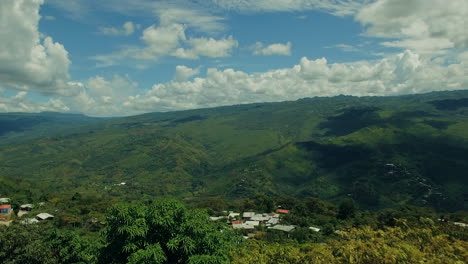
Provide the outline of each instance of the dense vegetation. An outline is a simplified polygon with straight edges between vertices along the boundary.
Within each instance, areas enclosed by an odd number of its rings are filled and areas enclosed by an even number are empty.
[[[245,105],[166,113],[155,113],[132,117],[97,121],[91,118],[85,126],[85,117],[71,116],[70,120],[79,124],[64,126],[63,115],[54,122],[49,118],[47,137],[43,135],[44,127],[36,128],[23,120],[43,120],[42,115],[23,116],[18,129],[33,127],[17,133],[13,127],[1,140],[5,145],[0,150],[0,191],[1,195],[16,196],[20,201],[46,199],[65,200],[77,192],[92,200],[124,200],[147,199],[164,196],[173,196],[190,200],[213,196],[222,196],[229,199],[252,197],[259,193],[270,195],[291,195],[297,197],[313,196],[335,202],[350,196],[363,208],[384,208],[409,203],[421,206],[432,206],[445,211],[466,210],[468,155],[468,92],[460,91],[397,97],[369,97],[359,98],[347,96],[305,99],[293,102]],[[5,122],[18,117],[3,114],[0,118],[0,122]],[[38,139],[29,139],[37,131],[42,136]],[[127,182],[126,186],[114,186],[121,182]]]
[[[0,197],[11,197],[13,209],[18,210],[20,204],[45,202],[41,208],[35,208],[31,214],[47,211],[57,216],[53,223],[34,225],[14,225],[3,229],[1,263],[200,263],[247,262],[272,263],[417,263],[421,260],[432,263],[466,263],[466,230],[449,223],[455,221],[467,221],[468,151],[468,91],[458,91],[394,97],[355,97],[311,98],[290,102],[243,105],[165,113],[153,113],[130,117],[107,119],[88,118],[80,115],[46,114],[0,114]],[[226,228],[225,224],[211,223],[206,213],[195,208],[207,209],[210,215],[218,215],[227,210],[270,212],[278,206],[290,209],[292,214],[282,220],[298,227],[290,236],[261,229],[253,241],[239,242],[239,235]],[[173,200],[152,202],[165,196],[183,200],[185,205]],[[307,226],[320,226],[321,233],[310,232]]]
[[[114,205],[107,211],[106,218],[107,223],[98,233],[85,228],[68,228],[61,226],[60,220],[35,224],[20,224],[16,223],[9,227],[0,227],[0,263],[181,263],[383,263],[466,263],[468,259],[468,232],[465,228],[454,225],[450,222],[464,216],[449,215],[444,217],[444,221],[433,220],[436,215],[431,209],[410,207],[374,212],[359,211],[346,201],[337,206],[322,201],[316,198],[309,198],[300,201],[290,197],[284,197],[274,200],[261,196],[252,201],[246,200],[241,204],[230,204],[221,200],[216,203],[235,209],[256,206],[256,209],[266,208],[270,203],[286,205],[293,202],[292,213],[283,220],[297,225],[296,230],[288,234],[263,228],[257,229],[255,239],[249,240],[242,239],[242,232],[234,232],[226,223],[210,221],[206,210],[185,207],[182,203],[172,199],[160,200],[146,204],[138,203],[119,203]],[[313,232],[306,227],[311,223],[323,227],[322,232]],[[219,208],[208,208],[212,211]]]

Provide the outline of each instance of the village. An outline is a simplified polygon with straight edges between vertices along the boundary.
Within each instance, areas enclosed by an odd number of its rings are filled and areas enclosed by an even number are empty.
[[[244,230],[245,238],[251,238],[255,237],[255,232],[261,229],[276,230],[287,233],[289,233],[295,230],[297,226],[283,224],[282,221],[283,216],[291,213],[290,210],[282,209],[278,209],[274,212],[268,213],[258,213],[251,211],[247,211],[242,213],[230,211],[224,211],[222,216],[212,216],[209,218],[213,221],[224,222],[236,230]],[[19,209],[15,215],[10,198],[0,198],[0,225],[8,226],[15,221],[19,221],[20,224],[33,224],[48,220],[53,220],[55,216],[49,213],[38,211],[40,213],[33,215],[32,213],[33,209],[40,209],[45,203],[31,204],[24,204],[19,206]],[[309,227],[310,231],[319,232],[321,228],[313,227]]]
[[[42,212],[38,214],[33,217],[26,217],[25,215],[29,216],[31,212],[36,206],[32,204],[26,204],[20,205],[18,213],[16,215],[12,207],[10,198],[0,198],[0,225],[8,226],[17,218],[22,218],[19,223],[24,224],[33,224],[42,221],[50,220],[54,219],[54,216],[46,212]],[[43,203],[38,203],[37,206],[39,208],[45,204]]]
[[[277,231],[286,233],[287,235],[297,229],[297,226],[285,224],[283,219],[286,215],[290,215],[292,211],[278,207],[276,211],[268,213],[260,213],[252,211],[239,212],[229,211],[223,211],[222,215],[214,216],[210,216],[210,220],[216,222],[224,223],[234,229],[240,231],[245,239],[255,238],[259,231]],[[44,206],[44,202],[33,204],[24,204],[20,205],[16,215],[12,205],[10,198],[0,198],[0,225],[9,226],[16,220],[21,224],[34,224],[45,221],[55,219],[54,215],[37,210]],[[307,228],[312,232],[320,232],[322,228],[311,226]],[[466,228],[468,224],[460,222],[451,222],[451,224]],[[339,234],[344,231],[335,230],[335,233]],[[438,219],[439,221],[448,222],[446,219]],[[92,223],[96,222],[99,220],[92,218]],[[34,210],[36,214],[32,214],[33,208]],[[105,222],[100,223],[105,225]]]
[[[286,225],[282,223],[282,217],[291,213],[290,210],[284,209],[277,209],[276,212],[266,213],[258,213],[250,211],[239,213],[231,211],[223,211],[227,215],[217,216],[212,216],[209,218],[213,221],[217,221],[224,222],[230,226],[234,229],[239,230],[244,230],[244,239],[254,238],[256,235],[256,231],[266,228],[268,230],[277,230],[282,232],[289,233],[295,230],[297,226],[291,225]],[[309,229],[314,232],[319,232],[320,228],[310,226]]]

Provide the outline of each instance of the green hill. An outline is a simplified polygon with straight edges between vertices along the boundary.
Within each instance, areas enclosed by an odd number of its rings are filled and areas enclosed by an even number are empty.
[[[74,125],[82,125],[102,120],[102,119],[90,117],[80,114],[66,114],[51,112],[44,112],[40,113],[0,113],[0,144],[18,143],[18,141],[22,141],[40,138],[49,135],[54,132],[68,129],[70,126],[74,127]]]
[[[311,98],[290,102],[253,104],[164,113],[154,113],[122,118],[97,120],[80,116],[77,122],[61,123],[59,130],[54,126],[34,126],[43,116],[27,115],[26,126],[19,125],[4,129],[10,137],[1,139],[0,160],[0,194],[5,195],[28,191],[35,197],[43,196],[54,197],[77,192],[98,197],[125,199],[142,199],[159,196],[174,196],[190,200],[211,196],[222,196],[229,199],[252,197],[260,193],[269,195],[314,196],[331,201],[352,197],[364,208],[379,208],[408,203],[431,206],[450,211],[467,209],[468,163],[468,90],[393,97],[360,97],[342,96],[327,98]],[[2,114],[0,121],[7,120],[17,115]],[[64,115],[62,120],[74,120],[75,116]],[[43,131],[33,137],[35,131]]]

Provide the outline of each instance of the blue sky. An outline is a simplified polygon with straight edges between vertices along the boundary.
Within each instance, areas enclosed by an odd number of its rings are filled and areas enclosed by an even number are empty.
[[[468,89],[468,34],[463,31],[468,21],[468,1],[454,0],[449,3],[441,0],[241,0],[137,0],[133,1],[113,0],[5,0],[0,2],[0,10],[3,24],[0,30],[0,112],[37,112],[44,111],[77,112],[95,116],[113,116],[257,102],[294,100],[305,97],[345,94],[360,96],[420,93],[438,90]]]

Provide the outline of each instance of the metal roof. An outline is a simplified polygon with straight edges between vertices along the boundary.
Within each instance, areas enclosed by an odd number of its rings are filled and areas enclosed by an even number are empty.
[[[294,228],[295,230],[295,226],[289,225],[290,226],[286,225],[276,225],[272,227],[269,227],[269,229],[273,229],[282,231],[287,232],[289,232],[293,230]]]
[[[320,230],[320,228],[314,227],[309,227],[309,229],[315,232],[319,232]]]
[[[254,226],[258,226],[259,225],[259,221],[246,221],[245,224]]]
[[[254,216],[255,214],[255,212],[244,212],[243,215],[243,217],[248,218],[250,218]]]
[[[241,224],[233,224],[233,228],[236,229],[254,229],[256,228],[252,225],[247,224],[243,223]]]
[[[54,218],[54,216],[50,214],[46,213],[41,213],[36,216],[36,217],[41,219],[44,220],[51,218]]]

